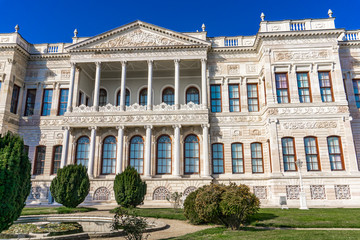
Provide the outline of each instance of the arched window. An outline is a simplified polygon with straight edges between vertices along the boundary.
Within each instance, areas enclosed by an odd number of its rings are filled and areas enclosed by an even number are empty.
[[[167,88],[165,88],[162,93],[162,102],[163,102],[169,105],[174,105],[174,89],[169,87]]]
[[[116,156],[116,138],[113,136],[109,136],[104,139],[103,145],[102,164],[102,174],[115,174]]]
[[[139,96],[139,105],[146,106],[147,104],[147,88],[145,88],[141,90]]]
[[[60,167],[62,151],[62,146],[60,145],[53,147],[53,156],[52,163],[51,174],[57,174],[57,171]]]
[[[344,166],[343,155],[342,150],[341,141],[340,137],[336,136],[332,136],[327,138],[328,147],[330,162],[332,172],[333,171],[344,170]]]
[[[130,91],[127,89],[126,88],[125,95],[125,104],[126,106],[130,106]],[[117,100],[116,105],[119,106],[120,104],[120,99],[121,91],[120,89],[117,93]]]
[[[219,174],[224,173],[224,159],[223,148],[223,144],[219,143],[214,143],[216,144],[212,144],[212,154],[213,172],[215,174]]]
[[[37,146],[36,149],[35,161],[34,170],[34,175],[42,175],[44,172],[45,159],[46,151],[46,147],[44,146]]]
[[[233,173],[244,173],[244,169],[243,152],[243,144],[241,143],[234,143],[231,145],[232,161],[232,165]]]
[[[199,147],[199,141],[197,136],[193,135],[186,136],[184,149],[185,153],[184,155],[185,157],[184,161],[185,167],[185,174],[199,173],[199,158],[200,154]]]
[[[252,143],[251,146],[251,150],[252,168],[252,172],[255,173],[262,173],[264,172],[263,165],[262,145],[261,143]]]
[[[99,106],[105,106],[107,103],[107,93],[105,89],[100,89],[99,96]]]
[[[296,156],[295,147],[294,138],[288,137],[281,139],[282,143],[283,160],[284,164],[284,171],[295,171],[297,170],[296,163]]]
[[[198,89],[194,87],[191,87],[187,89],[186,94],[186,103],[192,102],[196,104],[199,104],[199,91]]]
[[[130,156],[129,160],[130,162],[130,166],[134,167],[138,172],[139,174],[143,174],[143,170],[144,154],[144,143],[143,138],[139,136],[136,136],[132,138],[130,142]]]
[[[320,165],[318,151],[317,137],[306,137],[304,138],[305,152],[306,156],[307,170],[310,171],[317,171],[321,170]]]
[[[76,164],[81,164],[84,166],[88,167],[89,155],[90,140],[88,137],[84,136],[82,137],[80,137],[77,142],[76,157]]]
[[[171,140],[169,136],[164,135],[160,137],[159,136],[157,143],[157,174],[169,174],[171,173],[172,161],[172,151]]]

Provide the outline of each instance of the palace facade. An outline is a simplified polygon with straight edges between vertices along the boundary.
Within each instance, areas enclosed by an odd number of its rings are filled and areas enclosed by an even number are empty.
[[[310,207],[332,206],[336,207],[359,206],[360,196],[360,31],[349,31],[335,27],[335,21],[330,11],[328,18],[299,20],[267,21],[261,16],[260,28],[256,36],[208,37],[204,24],[200,31],[180,33],[140,21],[136,21],[93,37],[79,37],[76,29],[71,43],[45,44],[31,44],[22,37],[17,26],[14,33],[0,34],[0,133],[10,131],[22,135],[32,164],[32,189],[27,204],[51,203],[50,184],[58,169],[68,164],[78,163],[87,166],[91,182],[91,190],[85,202],[92,203],[114,202],[113,183],[116,174],[121,172],[129,165],[134,166],[148,185],[145,204],[164,204],[166,195],[177,191],[186,195],[203,185],[212,182],[228,184],[232,182],[247,184],[261,200],[262,206],[279,206],[280,197],[286,198],[289,206],[298,207],[302,188]],[[301,171],[302,182],[298,179]]]

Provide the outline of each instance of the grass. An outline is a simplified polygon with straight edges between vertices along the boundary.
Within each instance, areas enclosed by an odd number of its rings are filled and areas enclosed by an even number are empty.
[[[61,206],[63,207],[46,207],[24,208],[21,214],[21,216],[32,215],[38,215],[57,214],[64,214],[82,212],[88,212],[98,210],[95,208],[82,207],[74,208],[69,208],[65,207]]]
[[[274,227],[287,227],[292,228],[296,227],[301,228],[360,228],[360,209],[341,208],[333,209],[316,209],[304,210],[294,209],[284,210],[272,208],[261,208],[259,213],[253,216],[250,223],[251,226]],[[182,209],[164,208],[160,208],[156,209],[152,208],[135,208],[135,215],[145,217],[161,218],[181,220],[186,220]]]
[[[322,231],[314,230],[260,230],[252,228],[246,228],[242,230],[238,231],[234,231],[226,229],[227,228],[218,227],[216,228],[212,228],[200,231],[175,238],[169,238],[167,239],[181,240],[204,239],[209,240],[213,239],[215,240],[220,239],[233,240],[242,239],[273,240],[290,240],[288,239],[305,240],[313,239],[322,240],[348,239],[350,240],[354,239],[359,239],[360,233],[359,231],[336,231],[326,230]]]

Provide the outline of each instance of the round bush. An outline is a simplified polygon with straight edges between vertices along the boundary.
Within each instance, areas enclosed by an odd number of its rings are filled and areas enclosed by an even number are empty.
[[[116,175],[113,188],[114,190],[115,198],[118,204],[119,205],[126,208],[131,207],[135,207],[138,205],[142,204],[145,196],[147,187],[146,183],[142,181],[140,176],[134,167],[128,166],[125,171],[120,174]]]
[[[90,186],[90,181],[87,172],[87,168],[82,165],[68,165],[63,168],[58,170],[57,175],[51,182],[50,191],[56,202],[60,203],[66,207],[75,208],[84,201],[89,192]]]
[[[26,199],[30,193],[31,183],[31,164],[27,155],[24,150],[24,145],[21,137],[10,133],[0,137],[0,232],[8,229],[11,225],[20,215],[23,208],[24,208]]]
[[[184,214],[187,219],[193,224],[200,224],[204,222],[205,221],[201,220],[196,212],[195,207],[195,201],[197,196],[198,190],[195,191],[190,193],[186,198],[184,204]]]

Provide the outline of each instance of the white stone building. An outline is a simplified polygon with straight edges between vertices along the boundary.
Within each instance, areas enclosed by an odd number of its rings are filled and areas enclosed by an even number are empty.
[[[299,172],[295,160],[303,161],[301,169],[308,206],[358,206],[360,199],[360,91],[360,32],[335,28],[334,19],[329,11],[329,18],[279,21],[266,21],[263,14],[258,33],[254,36],[208,37],[203,24],[201,32],[180,33],[140,21],[136,21],[93,37],[78,37],[75,29],[72,43],[42,44],[31,44],[20,35],[17,26],[14,33],[0,34],[0,132],[13,131],[23,136],[32,165],[32,192],[27,203],[48,203],[49,186],[58,168],[67,164],[78,163],[87,165],[91,181],[91,190],[86,202],[114,202],[112,186],[115,176],[130,164],[137,168],[148,185],[146,203],[165,203],[165,195],[177,191],[186,194],[203,185],[211,182],[226,183],[232,182],[248,184],[261,200],[263,206],[279,206],[279,198],[285,195],[289,206],[298,206],[300,190]]]

